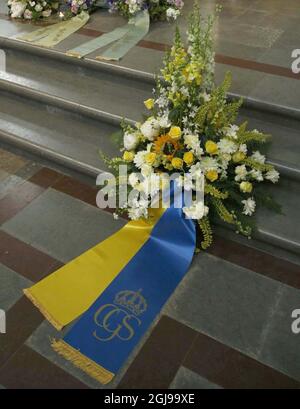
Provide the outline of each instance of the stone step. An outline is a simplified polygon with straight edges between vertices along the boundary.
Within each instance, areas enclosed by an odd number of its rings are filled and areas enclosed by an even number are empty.
[[[42,50],[38,55],[32,55],[28,59],[28,53],[21,50],[6,48],[7,66],[6,72],[0,74],[0,89],[31,99],[48,104],[98,120],[118,124],[122,118],[126,118],[131,123],[142,118],[142,114],[146,112],[142,102],[150,96],[154,84],[150,74],[146,75],[133,71],[124,71],[124,67],[118,67],[112,64],[94,62],[90,64],[77,59],[70,59],[64,55],[58,60],[59,51]],[[280,111],[278,107],[273,107],[274,111],[261,102],[247,101],[241,113],[241,119],[248,119],[251,127],[261,129],[273,135],[273,143],[270,150],[269,157],[270,161],[279,168],[280,172],[288,177],[300,180],[300,165],[298,159],[300,151],[300,142],[298,136],[300,124],[293,112]],[[111,67],[115,67],[110,71]]]
[[[119,129],[113,124],[103,121],[98,121],[48,105],[4,92],[0,92],[0,139],[5,142],[51,160],[75,170],[94,177],[106,168],[99,156],[99,149],[111,156],[118,153],[117,147],[112,144],[109,136]]]
[[[2,141],[36,154],[50,160],[94,177],[106,168],[99,157],[98,146],[108,155],[114,155],[118,152],[108,136],[117,129],[116,125],[103,121],[95,120],[48,105],[44,104],[5,92],[0,92],[0,135]],[[256,237],[263,241],[298,254],[300,253],[300,232],[294,228],[294,223],[297,218],[297,210],[300,205],[300,185],[295,181],[284,179],[279,186],[272,186],[268,188],[277,200],[283,206],[284,216],[279,216],[263,211],[258,213],[258,224],[259,228]]]

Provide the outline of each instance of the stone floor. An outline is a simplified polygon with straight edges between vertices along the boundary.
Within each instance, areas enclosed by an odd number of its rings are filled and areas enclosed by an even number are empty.
[[[239,94],[281,105],[300,109],[300,88],[295,81],[300,80],[300,74],[294,74],[291,69],[293,50],[300,48],[300,9],[295,0],[199,0],[204,15],[213,10],[216,4],[221,4],[223,8],[216,31],[216,41],[217,81],[221,80],[227,70],[231,70],[233,74],[233,91]],[[150,33],[117,64],[145,72],[157,73],[160,68],[165,49],[171,44],[175,25],[163,23],[156,23],[151,26]],[[110,15],[107,11],[99,10],[92,15],[89,23],[82,29],[54,48],[58,51],[65,51],[115,28],[125,23],[121,17],[114,15]],[[9,20],[6,15],[5,0],[0,1],[0,36],[11,37],[26,31],[31,31],[35,29],[34,25]],[[186,19],[192,7],[193,0],[186,0],[183,15],[178,21],[182,33],[186,31],[187,24]],[[89,54],[88,58],[95,59],[97,52]]]
[[[264,251],[216,236],[214,246],[207,252],[196,256],[190,270],[156,321],[131,356],[126,365],[108,387],[113,388],[200,388],[300,388],[300,349],[299,336],[291,332],[291,312],[300,306],[300,261],[288,262]],[[0,386],[6,388],[101,388],[99,384],[56,354],[50,347],[50,337],[61,337],[43,318],[37,310],[22,294],[22,289],[41,279],[90,247],[101,241],[122,226],[126,221],[115,221],[111,214],[97,208],[95,204],[96,190],[89,182],[64,173],[3,147],[0,151],[0,307],[7,312],[7,334],[0,334]]]

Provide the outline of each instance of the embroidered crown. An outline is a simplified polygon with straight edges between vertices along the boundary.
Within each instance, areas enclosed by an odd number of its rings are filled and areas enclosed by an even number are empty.
[[[114,299],[115,304],[119,305],[125,308],[137,316],[142,314],[142,313],[146,311],[147,307],[147,303],[145,299],[141,294],[141,289],[136,292],[128,290],[125,290],[120,292],[116,295],[115,300]]]

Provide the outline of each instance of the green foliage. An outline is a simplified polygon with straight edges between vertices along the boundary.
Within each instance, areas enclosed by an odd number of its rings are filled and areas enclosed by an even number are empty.
[[[208,183],[206,183],[205,186],[205,193],[210,195],[215,198],[219,199],[223,199],[221,200],[228,198],[228,192],[222,192],[214,186]]]
[[[234,224],[235,222],[234,218],[232,214],[225,206],[222,200],[217,198],[212,198],[211,202],[220,218],[225,222],[230,224]]]
[[[203,238],[203,239],[200,244],[202,249],[205,250],[211,245],[213,241],[213,237],[212,230],[208,217],[203,217],[202,219],[198,221],[198,224],[202,234]]]

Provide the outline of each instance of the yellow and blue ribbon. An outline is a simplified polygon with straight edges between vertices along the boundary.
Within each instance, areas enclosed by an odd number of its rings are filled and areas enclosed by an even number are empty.
[[[148,240],[153,228],[163,213],[164,209],[151,209],[150,217],[149,221],[132,221],[128,223],[116,233],[87,251],[30,288],[24,290],[25,295],[35,304],[46,318],[56,329],[60,330],[65,326],[80,316],[85,312],[135,255]]]
[[[182,209],[175,208],[172,204],[163,214],[155,225],[148,240],[74,326],[63,340],[53,341],[53,348],[59,353],[96,379],[105,384],[111,381],[114,376],[122,366],[151,324],[186,273],[192,260],[196,243],[196,234],[194,221],[184,217]]]

